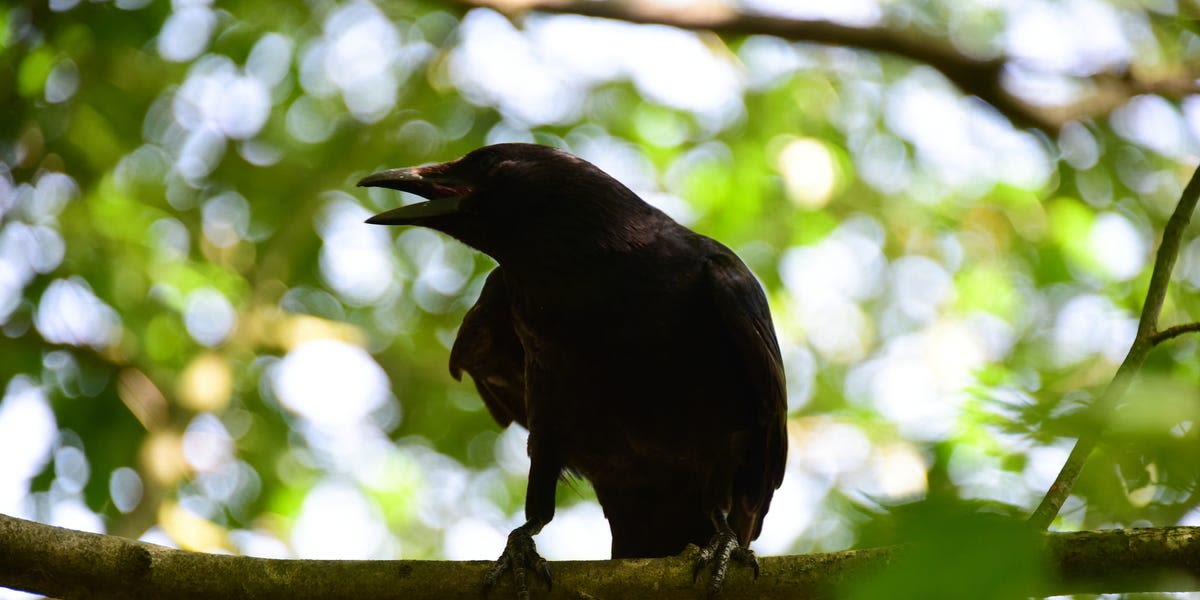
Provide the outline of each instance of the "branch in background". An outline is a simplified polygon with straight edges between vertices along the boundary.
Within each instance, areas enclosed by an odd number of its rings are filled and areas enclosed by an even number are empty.
[[[1194,323],[1170,328],[1162,332],[1157,332],[1157,325],[1173,268],[1181,248],[1184,230],[1188,224],[1200,198],[1200,168],[1198,168],[1182,193],[1179,203],[1165,226],[1162,240],[1158,249],[1137,332],[1131,348],[1105,392],[1090,409],[1095,423],[1102,425],[1125,393],[1149,353],[1158,343],[1189,331],[1200,330],[1200,325]],[[1078,440],[1056,479],[1028,521],[1031,526],[1039,530],[1047,529],[1061,509],[1081,471],[1087,458],[1097,443],[1103,428],[1098,426],[1090,429]]]
[[[66,598],[244,598],[293,600],[428,597],[478,599],[484,574],[491,566],[490,561],[342,561],[269,559],[180,551],[117,537],[80,532],[0,515],[0,586]],[[1200,528],[1178,527],[1160,529],[1116,530],[1046,535],[1045,547],[1054,574],[1042,589],[1030,591],[1038,596],[1088,592],[1200,591]],[[888,567],[904,554],[903,548],[892,547],[822,554],[760,558],[761,576],[755,581],[747,569],[732,569],[721,598],[831,598],[841,584]],[[703,594],[703,581],[693,584],[691,573],[696,550],[691,548],[681,556],[659,559],[629,559],[609,561],[565,561],[553,563],[555,585],[552,591],[538,590],[538,598],[615,598],[620,597],[695,598]],[[502,582],[492,597],[511,597],[510,583]]]
[[[1080,100],[1066,105],[1048,106],[1029,101],[1007,90],[1003,84],[1004,72],[1015,63],[1010,57],[983,59],[967,55],[943,39],[929,36],[916,31],[878,26],[857,27],[819,20],[801,20],[741,13],[729,6],[705,5],[693,7],[661,6],[653,2],[623,1],[599,2],[592,0],[455,0],[458,5],[470,8],[491,8],[513,18],[531,11],[562,14],[572,14],[644,24],[659,24],[690,30],[710,31],[723,36],[768,35],[792,41],[851,47],[895,55],[928,65],[941,73],[964,93],[976,96],[994,107],[1018,126],[1033,128],[1054,136],[1067,122],[1105,115],[1138,94],[1153,93],[1177,99],[1200,91],[1195,74],[1185,73],[1160,79],[1136,76],[1130,73],[1099,73],[1086,79],[1093,89]]]

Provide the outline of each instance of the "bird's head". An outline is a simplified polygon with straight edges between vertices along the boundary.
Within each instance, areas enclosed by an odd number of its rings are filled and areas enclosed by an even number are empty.
[[[560,150],[534,144],[509,143],[481,147],[452,162],[379,171],[360,180],[358,186],[391,188],[425,197],[426,201],[404,206],[372,216],[366,223],[389,225],[416,225],[442,231],[504,263],[544,259],[612,249],[637,243],[663,215],[643,202],[633,192],[592,164]]]

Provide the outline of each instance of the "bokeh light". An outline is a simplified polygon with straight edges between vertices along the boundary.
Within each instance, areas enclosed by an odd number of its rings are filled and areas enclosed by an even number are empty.
[[[284,8],[178,0],[155,11],[147,0],[51,1],[46,16],[21,6],[0,8],[0,54],[13,60],[9,126],[0,128],[0,456],[0,512],[93,531],[111,530],[165,545],[272,557],[494,559],[522,515],[529,434],[519,427],[496,428],[470,383],[451,380],[445,362],[457,328],[493,263],[453,239],[425,229],[366,226],[366,217],[416,197],[352,185],[373,169],[447,160],[485,142],[533,141],[561,146],[600,166],[674,219],[734,247],[766,285],[787,370],[790,450],[784,478],[755,549],[764,554],[844,549],[889,508],[943,493],[1027,510],[1049,485],[1070,448],[1072,417],[1111,375],[1133,340],[1139,303],[1162,225],[1200,148],[1200,99],[1149,86],[1114,102],[1110,114],[1067,121],[1058,132],[1038,131],[957,88],[934,68],[887,54],[752,35],[744,38],[568,15],[530,14],[516,20],[496,12],[351,0]],[[1003,92],[1049,114],[1185,68],[1196,59],[1195,35],[1174,23],[1172,4],[1120,5],[1097,0],[905,3],[756,0],[739,3],[664,3],[681,11],[700,8],[919,31],[974,59],[1005,58]],[[1200,524],[1200,512],[1162,481],[1193,475],[1161,449],[1145,482],[1104,456],[1109,477],[1071,499],[1061,521],[1067,526],[1128,524],[1174,502],[1180,524]],[[611,544],[607,526],[587,482],[571,481],[537,545],[549,559],[604,558]],[[1200,242],[1188,237],[1167,302],[1164,323],[1199,319]],[[1193,342],[1155,358],[1165,380],[1195,379]],[[1195,441],[1191,420],[1173,424],[1171,444]]]
[[[291,351],[276,367],[273,380],[275,391],[283,405],[294,411],[318,428],[336,431],[361,423],[370,413],[389,401],[390,393],[386,375],[370,355],[360,348],[336,340],[318,340],[303,343]]]
[[[120,318],[116,311],[97,297],[86,282],[76,277],[69,279],[59,279],[50,284],[43,295],[39,304],[36,322],[37,327],[42,336],[50,342],[102,348],[115,342],[120,330]]]
[[[7,383],[0,409],[0,448],[6,458],[4,469],[0,469],[0,513],[27,518],[33,516],[27,493],[30,480],[39,473],[49,462],[57,431],[56,418],[43,391],[28,377],[15,377]]]

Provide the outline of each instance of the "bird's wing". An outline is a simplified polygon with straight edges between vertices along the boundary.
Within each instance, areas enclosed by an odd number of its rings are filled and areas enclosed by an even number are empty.
[[[731,523],[744,545],[758,536],[771,498],[783,479],[787,448],[786,423],[786,389],[781,355],[763,290],[746,266],[730,251],[723,249],[711,257],[706,267],[707,283],[719,316],[739,355],[751,388],[752,397],[748,409],[753,411],[754,429],[743,446],[744,459],[734,476]]]
[[[458,380],[464,370],[471,376],[488,410],[498,423],[505,426],[513,422],[528,427],[525,403],[525,351],[514,329],[504,275],[501,268],[496,268],[488,275],[478,300],[465,316],[451,351],[450,360],[450,372]]]

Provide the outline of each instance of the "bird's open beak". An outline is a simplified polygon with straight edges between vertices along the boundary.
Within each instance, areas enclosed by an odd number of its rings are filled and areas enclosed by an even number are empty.
[[[371,217],[366,222],[371,224],[398,225],[416,224],[427,218],[453,214],[459,211],[463,198],[471,192],[471,187],[463,181],[440,175],[442,165],[430,165],[432,166],[391,169],[375,173],[360,180],[357,185],[361,187],[383,187],[413,193],[428,199],[427,201],[400,207]]]

